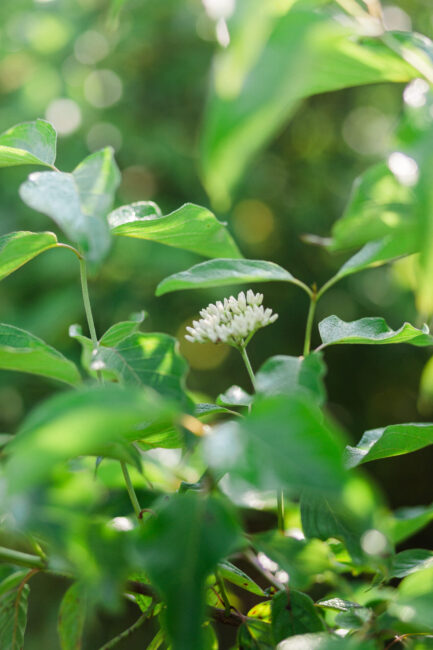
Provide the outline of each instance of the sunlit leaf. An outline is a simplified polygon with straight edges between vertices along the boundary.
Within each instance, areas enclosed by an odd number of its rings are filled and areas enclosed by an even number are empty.
[[[247,406],[252,403],[253,397],[244,391],[241,387],[237,386],[231,386],[223,393],[218,396],[216,401],[219,404],[232,407]]]
[[[429,329],[426,325],[422,329],[418,329],[408,323],[404,323],[398,330],[392,330],[383,318],[375,317],[362,318],[356,321],[346,322],[334,315],[328,317],[319,323],[319,330],[322,341],[322,347],[334,344],[378,344],[407,343],[418,346],[426,346],[433,345],[433,337],[429,334]]]
[[[323,492],[332,492],[338,490],[346,478],[342,468],[340,435],[332,423],[326,420],[315,405],[296,395],[264,398],[255,402],[251,413],[244,418],[221,425],[204,440],[205,456],[211,468],[218,471],[229,472],[233,477],[237,477],[260,489],[287,488],[299,490],[305,487],[315,488]]]
[[[55,234],[50,232],[37,233],[23,231],[6,234],[0,238],[0,279],[4,278],[43,252],[57,246],[57,238]]]
[[[7,324],[0,324],[0,369],[17,371],[40,375],[75,385],[81,383],[81,377],[75,364],[67,359],[59,352],[29,332]]]
[[[185,271],[172,275],[160,282],[156,290],[156,295],[160,296],[168,292],[188,289],[214,287],[241,284],[249,284],[257,282],[283,281],[299,285],[299,281],[290,273],[275,263],[259,260],[217,259],[198,264]]]
[[[263,589],[243,571],[228,561],[224,560],[218,564],[218,570],[222,577],[228,581],[250,592],[260,596],[264,595]]]
[[[112,234],[149,240],[182,249],[191,251],[210,258],[227,257],[240,258],[241,254],[225,225],[217,220],[214,214],[204,207],[188,203],[171,213],[163,216],[155,204],[147,202],[140,202],[118,208],[108,216]]]
[[[369,461],[392,457],[412,452],[427,446],[433,444],[433,424],[425,423],[409,423],[405,424],[398,424],[366,431],[356,447],[351,446],[347,446],[346,451],[346,463],[348,467],[354,467],[358,465]]]
[[[16,125],[0,135],[0,167],[4,167],[31,164],[36,165],[53,166],[56,158],[56,132],[51,124],[41,119],[35,121],[23,123]]]
[[[56,172],[33,172],[20,188],[20,196],[26,204],[53,219],[71,241],[81,246],[90,262],[99,262],[106,254],[110,245],[110,235],[106,217],[112,203],[116,189],[120,181],[120,175],[115,163],[112,148],[106,148],[87,157],[78,165],[72,173]]]
[[[269,358],[260,368],[256,375],[257,392],[265,395],[304,394],[310,397],[320,406],[325,402],[326,394],[323,379],[326,369],[320,353],[313,353],[305,357],[293,357],[281,355]]]

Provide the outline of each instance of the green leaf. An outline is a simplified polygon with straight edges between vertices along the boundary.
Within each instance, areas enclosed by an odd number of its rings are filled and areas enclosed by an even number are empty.
[[[338,627],[349,630],[356,630],[362,628],[367,622],[373,618],[373,613],[371,609],[361,607],[355,610],[351,610],[339,613],[335,618],[335,623]]]
[[[216,428],[204,441],[205,456],[211,468],[217,471],[228,472],[234,477],[239,478],[260,489],[292,488],[297,491],[305,487],[315,488],[323,492],[333,492],[340,489],[345,479],[345,474],[342,468],[340,435],[332,424],[324,419],[323,415],[315,405],[297,395],[261,398],[253,404],[252,412],[243,419],[226,423]]]
[[[169,335],[158,333],[145,333],[137,332],[128,336],[112,347],[99,344],[91,357],[90,370],[102,371],[105,376],[113,376],[122,384],[151,387],[163,395],[178,401],[186,401],[184,380],[188,369],[186,361],[179,353],[177,340]]]
[[[106,254],[110,246],[110,235],[106,217],[113,201],[114,195],[120,180],[120,175],[115,163],[112,148],[106,148],[87,157],[78,165],[72,173],[54,172],[35,172],[20,186],[20,195],[23,201],[32,208],[51,217],[64,232],[70,240],[82,247],[88,260],[95,263],[100,262]]]
[[[0,324],[0,368],[6,370],[12,370],[40,375],[73,385],[81,383],[81,377],[74,363],[65,358],[62,354],[29,332],[7,324]]]
[[[225,559],[224,561],[218,563],[218,570],[222,577],[228,581],[250,592],[260,596],[264,595],[263,589],[243,571]]]
[[[330,599],[317,602],[315,605],[327,609],[331,609],[339,611],[349,611],[353,609],[359,608],[362,606],[357,603],[339,598],[334,598]]]
[[[433,566],[429,568],[413,573],[403,579],[398,588],[398,595],[397,602],[390,607],[390,613],[400,617],[402,621],[407,624],[423,626],[425,630],[433,631],[433,621],[431,615],[433,607]]]
[[[24,491],[33,485],[46,481],[58,464],[82,455],[108,456],[116,447],[112,444],[123,445],[138,440],[144,440],[155,432],[173,425],[174,412],[172,407],[165,404],[155,392],[130,387],[126,389],[117,385],[106,385],[102,386],[85,386],[76,390],[56,395],[36,407],[25,420],[18,433],[8,445],[9,456],[6,466],[6,474],[9,491]]]
[[[418,506],[398,509],[392,513],[387,524],[391,540],[396,544],[403,541],[411,536],[430,523],[433,519],[433,505],[428,506]]]
[[[113,234],[154,241],[170,246],[194,252],[209,258],[228,257],[241,258],[242,255],[227,229],[225,224],[217,220],[214,214],[204,207],[188,203],[168,215],[163,216],[155,204],[147,202],[139,202],[120,207],[111,213],[108,218]]]
[[[168,502],[163,498],[155,516],[148,519],[142,529],[142,560],[154,586],[158,589],[167,607],[164,623],[171,640],[173,650],[189,650],[202,647],[202,624],[205,613],[205,579],[215,568],[220,560],[234,550],[240,541],[238,525],[231,511],[223,501],[214,497],[207,497],[191,492],[172,496]]]
[[[274,650],[275,646],[273,641],[271,625],[261,620],[249,620],[240,626],[238,631],[236,647],[240,648],[243,650]]]
[[[0,647],[5,650],[22,650],[24,643],[24,639],[27,621],[28,600],[30,589],[29,585],[22,582],[25,580],[20,571],[19,575],[13,578],[14,582],[20,581],[15,587],[8,582],[10,589],[2,592],[0,584]]]
[[[51,124],[41,119],[35,121],[23,123],[16,125],[0,135],[0,167],[4,167],[31,164],[53,167],[56,156],[56,133]]]
[[[290,592],[283,591],[275,595],[272,600],[272,629],[275,642],[278,643],[288,637],[299,634],[324,631],[325,627],[311,598],[308,595],[290,588]]]
[[[264,395],[281,395],[304,394],[321,406],[325,402],[326,394],[323,379],[326,372],[326,368],[320,353],[313,353],[305,357],[293,357],[280,355],[269,358],[260,368],[256,376],[257,392]]]
[[[214,67],[215,73],[214,84],[206,113],[202,137],[202,166],[204,182],[208,192],[215,203],[225,208],[228,204],[231,192],[242,175],[244,168],[258,150],[265,145],[292,115],[300,100],[311,95],[351,86],[388,81],[405,81],[417,75],[413,69],[377,39],[360,39],[355,25],[341,24],[326,13],[315,10],[302,10],[299,5],[279,15],[270,7],[261,7],[262,3],[256,3],[253,10],[249,3],[241,2],[230,24],[231,42],[228,48],[217,56]],[[247,6],[252,16],[248,17]]]
[[[279,565],[278,566],[290,576],[290,587],[297,589],[307,589],[317,575],[328,571],[331,567],[329,550],[326,544],[318,540],[301,540],[282,535],[278,532],[273,531],[253,536],[253,546]]]
[[[296,635],[284,641],[278,646],[278,650],[375,650],[377,646],[373,641],[359,640],[349,637],[342,638],[328,633],[319,633]]]
[[[399,553],[393,557],[390,577],[402,578],[408,575],[427,568],[433,565],[433,552],[425,549],[409,549]]]
[[[37,233],[22,231],[8,234],[0,237],[0,280],[6,277],[29,261],[45,251],[57,246],[58,242],[55,234],[50,232]]]
[[[364,555],[361,545],[361,538],[366,528],[363,522],[343,503],[337,499],[332,500],[318,493],[311,493],[305,492],[301,497],[301,517],[304,534],[308,538],[316,538],[325,541],[331,538],[337,538],[343,542],[355,562],[363,562]]]
[[[410,423],[402,424],[390,425],[386,427],[366,431],[356,447],[347,446],[346,451],[346,465],[351,468],[366,462],[400,455],[412,452],[425,447],[433,443],[433,424],[425,423]]]
[[[109,347],[115,346],[137,331],[147,315],[146,312],[143,311],[133,315],[135,317],[130,320],[117,323],[111,326],[103,335],[100,340],[100,344]]]
[[[299,281],[283,268],[271,262],[259,260],[217,259],[198,264],[185,271],[172,275],[165,279],[157,286],[156,295],[159,296],[169,292],[188,289],[226,286],[240,284],[249,284],[257,282],[283,281],[299,285]]]
[[[58,632],[60,639],[61,650],[81,650],[82,644],[82,638],[85,620],[86,610],[86,600],[83,596],[81,584],[75,583],[68,588],[63,597],[60,608],[58,620]]]
[[[376,344],[409,343],[412,345],[421,346],[433,345],[433,338],[429,333],[429,329],[426,325],[420,330],[408,323],[404,323],[402,327],[395,331],[390,328],[383,318],[369,317],[350,322],[346,322],[334,315],[328,317],[319,323],[319,330],[322,341],[322,347],[334,344]]]

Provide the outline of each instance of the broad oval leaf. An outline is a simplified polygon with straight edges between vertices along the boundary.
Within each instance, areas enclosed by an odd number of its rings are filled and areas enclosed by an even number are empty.
[[[114,160],[112,148],[106,148],[85,158],[72,173],[56,172],[35,172],[20,186],[20,195],[23,201],[32,208],[52,218],[71,241],[77,244],[83,249],[88,260],[95,263],[101,261],[108,251],[110,244],[110,235],[106,217],[112,203],[116,189],[120,181],[120,175]]]
[[[63,597],[61,602],[58,619],[58,632],[60,640],[61,650],[81,650],[82,644],[82,637],[85,619],[86,609],[86,599],[83,593],[80,583],[74,583],[68,588]]]
[[[427,506],[417,506],[400,508],[392,513],[387,522],[388,533],[392,541],[396,544],[405,540],[429,524],[433,519],[433,505]]]
[[[342,463],[341,436],[332,423],[325,419],[315,404],[298,395],[285,395],[259,399],[253,405],[252,412],[240,421],[226,423],[218,427],[204,441],[205,456],[211,468],[217,471],[228,472],[234,477],[239,478],[260,489],[291,489],[298,491],[306,487],[330,493],[340,490],[345,478]]]
[[[433,552],[425,549],[408,549],[397,554],[393,557],[390,577],[401,578],[421,570],[423,570],[433,565]]]
[[[38,118],[36,121],[22,123],[15,126],[0,135],[0,167],[4,167],[31,164],[53,167],[56,157],[56,131],[49,122]]]
[[[96,386],[84,387],[56,395],[35,408],[26,419],[17,434],[7,447],[9,455],[6,465],[6,473],[8,488],[11,492],[19,492],[46,480],[57,464],[80,455],[107,456],[120,445],[139,440],[145,440],[147,435],[173,426],[173,421],[176,413],[172,406],[164,402],[155,392],[131,387],[126,388],[116,385]]]
[[[145,569],[149,575],[154,586],[160,593],[167,607],[167,614],[164,619],[166,628],[175,650],[190,650],[194,648],[202,648],[202,624],[205,613],[205,580],[223,558],[236,550],[241,541],[239,528],[231,509],[224,500],[190,492],[173,496],[167,501],[162,499],[154,517],[148,519],[140,532],[143,542],[140,552]]]
[[[188,203],[171,213],[164,216],[154,208],[155,204],[146,202],[137,202],[117,209],[109,215],[108,219],[113,234],[149,240],[170,246],[194,252],[206,257],[215,258],[224,257],[241,258],[242,255],[224,223],[219,222],[213,213],[204,207]]]
[[[319,330],[322,341],[321,348],[334,344],[378,344],[407,343],[418,346],[428,346],[433,344],[433,338],[429,332],[429,328],[425,325],[422,329],[418,329],[408,323],[404,323],[402,327],[397,330],[391,330],[384,319],[379,317],[369,317],[350,322],[346,322],[334,315],[328,317],[319,323]]]
[[[185,271],[172,275],[165,279],[157,286],[156,295],[159,296],[169,292],[187,289],[202,288],[261,282],[282,281],[303,286],[291,273],[275,263],[259,260],[217,259],[198,264]]]
[[[282,591],[276,594],[272,600],[272,629],[275,642],[278,643],[288,637],[299,634],[324,631],[326,629],[323,621],[313,601],[308,595],[290,588],[290,592],[286,591]]]
[[[326,396],[323,380],[326,370],[321,353],[312,353],[305,357],[293,357],[281,355],[269,358],[260,368],[256,375],[257,392],[265,395],[304,394],[314,400],[319,406],[324,403]]]
[[[398,588],[398,594],[397,599],[390,609],[392,614],[403,617],[401,618],[407,622],[407,612],[410,612],[410,624],[423,626],[424,629],[433,631],[433,623],[431,615],[433,604],[433,566],[411,574],[402,580]]]
[[[398,424],[366,431],[356,447],[350,446],[346,446],[346,465],[350,468],[369,461],[396,456],[412,452],[425,447],[433,443],[433,424],[429,423],[409,423],[407,424]]]
[[[0,369],[19,371],[44,376],[73,385],[81,383],[81,377],[75,364],[66,358],[54,348],[32,334],[14,326],[6,324],[0,324]]]
[[[58,242],[55,234],[50,232],[35,233],[26,231],[18,231],[0,237],[0,280],[4,278],[43,252],[57,246]]]

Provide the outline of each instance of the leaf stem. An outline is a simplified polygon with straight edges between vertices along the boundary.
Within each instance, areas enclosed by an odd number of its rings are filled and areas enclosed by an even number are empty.
[[[80,272],[81,284],[84,307],[88,325],[89,330],[91,338],[94,348],[97,348],[98,342],[92,311],[89,295],[87,273],[87,268],[85,259],[81,257],[80,262]]]
[[[132,483],[128,468],[124,461],[120,461],[121,467],[125,482],[128,493],[136,516],[138,520],[141,524],[143,523],[142,516],[141,517],[142,511],[135,490]]]
[[[108,650],[112,648],[135,632],[145,622],[148,617],[148,613],[144,612],[135,623],[105,644],[101,646],[100,650]]]
[[[277,490],[277,508],[278,524],[278,528],[283,534],[285,531],[284,507],[284,494],[282,490]]]
[[[231,605],[225,588],[224,581],[219,570],[215,570],[215,576],[217,584],[220,590],[222,599],[224,604],[226,614],[229,614],[231,610]]]
[[[4,547],[0,547],[0,561],[16,565],[27,567],[33,569],[43,569],[47,568],[46,561],[45,563],[44,559],[38,556],[25,553],[12,549]]]
[[[311,340],[312,328],[316,308],[317,300],[317,294],[314,290],[311,297],[306,326],[304,346],[303,353],[304,357],[310,353]]]

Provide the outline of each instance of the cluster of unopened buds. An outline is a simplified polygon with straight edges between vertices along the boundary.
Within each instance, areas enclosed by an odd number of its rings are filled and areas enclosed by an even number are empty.
[[[252,290],[248,290],[247,293],[240,292],[236,298],[231,296],[208,306],[200,311],[201,320],[193,321],[193,326],[186,328],[188,333],[185,337],[188,341],[201,343],[210,342],[217,343],[222,342],[237,347],[245,347],[256,331],[274,322],[278,318],[278,314],[274,314],[270,308],[264,308],[262,304],[263,300],[263,294],[254,294]]]

